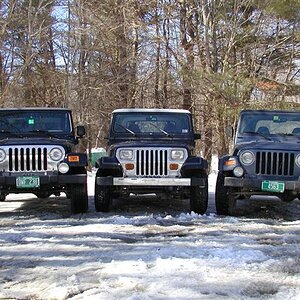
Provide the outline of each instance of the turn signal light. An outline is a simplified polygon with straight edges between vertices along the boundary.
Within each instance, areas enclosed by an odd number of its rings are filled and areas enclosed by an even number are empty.
[[[129,163],[125,164],[126,171],[127,170],[133,170],[134,168],[134,164],[130,163]]]
[[[79,156],[68,156],[68,161],[71,162],[79,162]]]
[[[224,166],[235,166],[236,164],[235,160],[234,159],[230,159],[224,162]]]
[[[172,170],[178,170],[178,164],[174,163],[173,163],[169,165],[169,169]]]

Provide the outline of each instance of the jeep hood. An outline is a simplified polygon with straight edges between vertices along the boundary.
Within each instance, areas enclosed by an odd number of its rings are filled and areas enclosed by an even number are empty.
[[[236,145],[233,151],[235,155],[238,151],[245,149],[250,150],[255,150],[264,151],[264,150],[268,151],[272,150],[279,151],[299,151],[300,153],[300,140],[291,139],[293,140],[289,141],[286,141],[288,140],[282,141],[283,140],[275,141],[276,140],[268,141],[264,141],[258,140],[260,141],[254,141],[250,142],[240,143]]]
[[[10,138],[0,139],[0,148],[2,146],[1,145],[6,146],[14,146],[33,145],[60,145],[68,149],[74,145],[74,144],[75,143],[68,139],[63,139],[48,137],[35,137],[29,136],[31,137],[14,138]]]
[[[193,150],[194,147],[189,144],[178,141],[171,140],[169,141],[152,141],[146,140],[142,141],[141,140],[137,141],[130,141],[119,143],[114,144],[109,147],[108,152],[111,153],[115,153],[115,151],[119,148],[139,148],[143,147],[148,148],[165,148],[169,147],[176,148],[184,148],[188,150],[189,151]]]

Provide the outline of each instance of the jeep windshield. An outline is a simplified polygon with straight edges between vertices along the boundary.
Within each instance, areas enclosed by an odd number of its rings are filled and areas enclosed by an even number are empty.
[[[67,111],[49,110],[2,110],[0,113],[0,133],[1,135],[5,134],[6,136],[10,135],[14,136],[20,136],[33,134],[37,135],[38,134],[50,136],[70,135],[72,132],[72,123],[70,115]]]
[[[115,114],[114,118],[113,127],[112,129],[114,133],[122,135],[126,134],[134,136],[142,134],[147,135],[158,134],[168,136],[179,135],[185,135],[191,133],[191,129],[190,118],[188,115],[181,113],[170,113],[136,112],[131,112],[129,113],[123,113]]]
[[[241,117],[238,128],[238,135],[256,135],[265,138],[269,139],[275,136],[300,136],[300,112],[268,111],[245,111],[241,113]]]

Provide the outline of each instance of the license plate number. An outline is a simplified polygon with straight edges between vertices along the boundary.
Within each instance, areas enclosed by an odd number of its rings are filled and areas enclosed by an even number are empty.
[[[285,188],[285,184],[283,182],[271,181],[263,181],[261,186],[261,190],[263,191],[267,191],[274,192],[283,193]]]
[[[19,188],[36,188],[40,187],[40,178],[37,176],[23,176],[21,177],[17,177],[16,180],[16,187]]]

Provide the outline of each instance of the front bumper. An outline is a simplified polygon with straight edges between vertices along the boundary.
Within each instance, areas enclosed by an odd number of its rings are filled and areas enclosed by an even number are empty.
[[[266,179],[238,178],[232,177],[225,177],[224,181],[224,185],[227,187],[233,187],[238,188],[245,191],[249,190],[254,191],[261,191],[261,186],[263,181],[268,179]],[[295,181],[275,180],[278,181],[284,182],[285,186],[285,190],[291,191],[295,191],[299,192],[300,190],[300,181]],[[272,178],[268,180],[272,181]]]
[[[50,186],[57,185],[76,184],[85,183],[87,179],[87,175],[85,174],[76,174],[70,175],[56,174],[50,173],[52,174],[38,173],[33,173],[29,175],[32,176],[38,176],[40,179],[40,187],[50,185],[52,185]],[[19,176],[26,176],[26,174],[22,174],[10,173],[6,174],[6,173],[0,175],[0,185],[2,189],[16,187],[16,178]]]
[[[199,178],[195,177],[191,178],[133,178],[125,177],[127,178],[119,177],[96,177],[96,184],[102,186],[142,186],[146,187],[153,186],[151,187],[162,186],[180,186],[184,187],[193,186],[200,186],[200,188],[204,188],[206,186],[206,182],[205,178]]]

